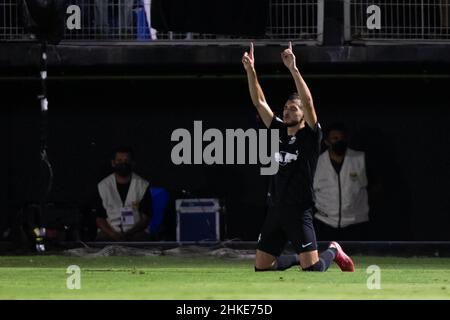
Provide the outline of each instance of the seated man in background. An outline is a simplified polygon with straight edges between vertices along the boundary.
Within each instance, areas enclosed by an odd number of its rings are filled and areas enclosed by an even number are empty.
[[[127,147],[123,147],[115,149],[111,163],[114,172],[102,180],[98,185],[98,193],[96,209],[96,223],[99,230],[97,237],[97,241],[143,241],[148,240],[149,236],[146,231],[149,224],[152,212],[152,200],[150,191],[149,182],[139,176],[133,172],[133,167],[134,161],[132,148]]]
[[[347,130],[343,124],[335,123],[326,129],[324,141],[328,149],[319,156],[317,167],[314,178],[315,206],[317,210],[315,215],[316,221],[315,226],[319,238],[325,240],[363,240],[367,237],[369,216],[369,211],[365,153],[348,148],[347,139]]]

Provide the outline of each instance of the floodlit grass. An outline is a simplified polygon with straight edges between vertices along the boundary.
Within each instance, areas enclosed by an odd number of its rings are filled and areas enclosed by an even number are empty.
[[[356,273],[342,273],[335,264],[325,273],[300,272],[296,267],[284,272],[253,272],[253,261],[225,258],[190,258],[165,256],[145,257],[105,257],[24,256],[20,257],[0,257],[0,299],[172,299],[253,299],[257,300],[272,299],[450,299],[450,258],[420,258],[374,257],[358,256],[354,258],[357,269]],[[66,271],[69,265],[78,265],[81,269],[81,290],[68,290],[65,284],[69,275]],[[381,269],[381,290],[371,290],[367,289],[367,280],[370,275],[366,273],[366,268],[371,265],[378,265]]]

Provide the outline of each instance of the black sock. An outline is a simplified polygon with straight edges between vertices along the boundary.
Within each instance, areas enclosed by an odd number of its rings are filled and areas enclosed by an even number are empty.
[[[276,258],[276,261],[274,266],[274,270],[280,270],[280,271],[288,269],[292,267],[292,266],[299,265],[299,260],[298,255],[284,255]]]
[[[336,255],[336,249],[332,248],[329,248],[321,253],[319,256],[319,261],[313,265],[307,268],[302,269],[305,271],[315,271],[322,272],[326,271],[334,260]]]

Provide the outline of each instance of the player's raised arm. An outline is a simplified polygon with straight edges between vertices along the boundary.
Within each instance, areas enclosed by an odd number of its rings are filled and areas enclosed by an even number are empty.
[[[289,47],[281,53],[282,60],[284,64],[290,71],[295,81],[296,87],[302,103],[301,108],[303,109],[305,120],[309,127],[314,128],[317,122],[317,117],[314,106],[312,96],[308,87],[306,83],[302,77],[296,65],[296,58],[293,52],[291,42],[289,42]]]
[[[254,47],[252,42],[250,48],[250,53],[246,52],[243,54],[242,62],[247,73],[249,88],[250,93],[252,101],[256,108],[260,116],[266,127],[270,127],[273,117],[273,113],[266,101],[264,94],[260,85],[258,81],[257,76],[255,69],[254,62]]]

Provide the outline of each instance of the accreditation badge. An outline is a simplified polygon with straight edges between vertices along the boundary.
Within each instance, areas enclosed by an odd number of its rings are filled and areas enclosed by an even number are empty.
[[[130,207],[124,207],[122,208],[121,209],[121,213],[122,225],[128,225],[126,226],[133,225],[134,225],[134,218],[133,209]]]

